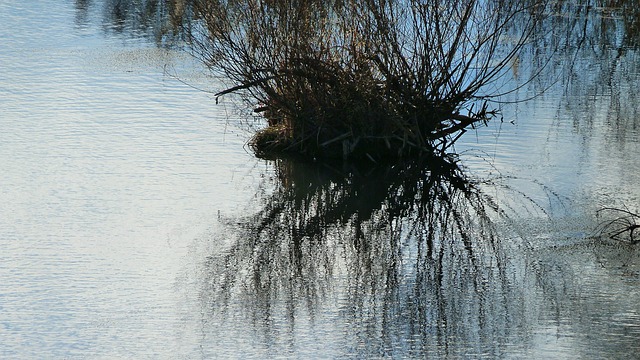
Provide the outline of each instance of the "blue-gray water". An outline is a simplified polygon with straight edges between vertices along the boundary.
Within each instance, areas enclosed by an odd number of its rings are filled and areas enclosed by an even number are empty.
[[[593,236],[600,219],[594,215],[601,206],[625,206],[640,212],[640,139],[637,85],[640,78],[640,55],[619,29],[613,29],[611,43],[583,52],[571,74],[550,71],[546,83],[565,78],[546,93],[528,102],[501,105],[504,119],[467,133],[457,148],[470,172],[491,181],[483,190],[514,215],[497,221],[499,241],[483,241],[481,232],[473,257],[456,241],[435,243],[445,257],[423,259],[411,229],[421,218],[411,214],[382,225],[385,206],[362,225],[352,218],[322,227],[322,240],[292,244],[301,238],[291,233],[334,197],[342,185],[326,186],[298,205],[282,200],[292,186],[277,176],[288,171],[309,175],[318,169],[276,170],[276,164],[258,160],[245,150],[247,121],[228,100],[216,105],[212,94],[200,90],[220,90],[221,85],[184,52],[158,45],[156,25],[116,17],[118,1],[5,1],[0,4],[0,358],[378,358],[426,357],[467,358],[636,358],[640,347],[640,246]],[[525,98],[547,84],[533,83],[511,96]],[[370,249],[352,240],[354,232],[365,233]],[[267,215],[275,204],[284,209],[275,220]],[[526,74],[527,66],[513,64],[513,72]],[[614,26],[621,20],[603,10]],[[249,233],[256,227],[265,230],[261,236]]]

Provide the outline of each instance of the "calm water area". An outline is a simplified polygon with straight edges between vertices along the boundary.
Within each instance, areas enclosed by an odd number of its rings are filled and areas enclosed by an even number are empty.
[[[585,33],[591,33],[577,55],[555,57],[540,77],[494,104],[502,113],[485,127],[467,132],[456,147],[467,173],[478,181],[482,200],[497,205],[505,213],[462,234],[443,228],[444,213],[469,214],[468,224],[477,222],[463,200],[459,208],[428,206],[399,201],[390,190],[399,169],[355,169],[256,159],[245,146],[256,123],[227,98],[216,104],[213,94],[224,86],[179,46],[166,46],[172,29],[162,18],[181,1],[2,1],[0,10],[0,359],[126,358],[137,359],[396,358],[637,359],[640,355],[640,245],[597,235],[598,225],[617,213],[596,213],[605,206],[640,212],[640,33],[637,29],[638,12],[629,19],[612,9],[594,6]],[[517,82],[534,69],[536,51],[526,52],[510,66]],[[394,189],[407,194],[411,181],[421,184],[415,194],[429,192],[418,175]]]

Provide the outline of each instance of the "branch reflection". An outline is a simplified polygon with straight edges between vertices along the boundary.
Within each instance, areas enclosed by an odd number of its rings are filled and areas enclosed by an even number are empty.
[[[153,39],[157,46],[169,47],[178,44],[186,39],[186,33],[191,26],[192,16],[192,0],[143,0],[139,1],[121,0],[106,0],[101,4],[105,23],[105,32],[112,33],[134,38],[144,38]],[[82,22],[82,14],[88,12],[89,8],[94,5],[92,0],[77,0],[75,5],[78,13],[78,21]]]
[[[480,182],[471,179],[463,172],[455,157],[451,157],[408,162],[388,167],[347,166],[343,169],[286,160],[277,160],[277,183],[275,192],[264,196],[262,211],[234,224],[236,231],[231,231],[229,248],[212,257],[206,267],[207,284],[203,290],[205,305],[214,316],[228,317],[242,314],[262,336],[273,341],[285,330],[295,337],[293,329],[304,321],[314,323],[317,318],[333,312],[336,330],[356,344],[365,344],[358,352],[421,354],[427,351],[460,352],[481,351],[498,352],[513,331],[518,331],[524,318],[522,297],[513,295],[514,272],[506,258],[513,244],[505,237],[498,237],[494,218],[505,218],[494,201],[480,190]]]

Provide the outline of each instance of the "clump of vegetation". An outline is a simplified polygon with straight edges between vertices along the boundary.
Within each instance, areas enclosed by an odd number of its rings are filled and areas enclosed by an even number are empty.
[[[217,97],[236,92],[268,120],[269,127],[257,133],[250,144],[259,156],[282,151],[313,157],[369,158],[374,160],[385,157],[403,157],[448,149],[467,128],[487,122],[495,113],[486,102],[494,94],[480,94],[480,89],[504,76],[511,62],[529,39],[545,7],[544,0],[477,0],[443,1],[406,0],[195,0],[194,9],[199,25],[192,28],[191,38],[197,53],[213,70],[233,83]],[[517,20],[521,25],[518,32],[514,33],[512,25]]]

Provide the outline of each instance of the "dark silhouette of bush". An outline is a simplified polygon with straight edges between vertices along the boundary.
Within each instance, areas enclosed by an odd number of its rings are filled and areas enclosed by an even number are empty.
[[[507,74],[510,63],[527,42],[543,14],[546,5],[543,0],[522,1],[502,0],[423,1],[415,0],[389,1],[385,0],[195,0],[194,9],[199,25],[191,28],[191,40],[197,53],[215,72],[232,81],[232,85],[216,96],[238,93],[268,120],[269,126],[256,134],[250,144],[258,156],[284,151],[315,158],[368,158],[373,160],[412,156],[446,150],[470,127],[487,122],[496,113],[486,103],[494,94],[480,94],[482,88]],[[516,32],[512,24],[517,21],[519,25]]]

